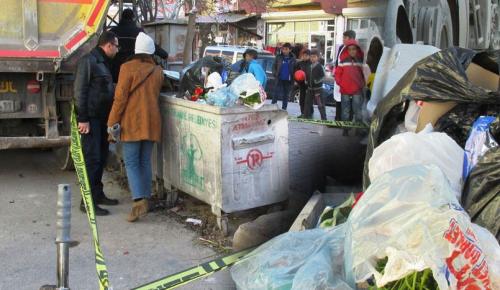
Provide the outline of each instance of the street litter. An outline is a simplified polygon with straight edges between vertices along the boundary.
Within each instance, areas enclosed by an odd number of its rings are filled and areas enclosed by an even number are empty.
[[[416,164],[435,164],[444,172],[454,191],[458,199],[460,199],[463,184],[462,179],[462,168],[464,157],[464,150],[452,139],[445,134],[437,132],[425,133],[424,132],[416,133],[407,132],[395,135],[377,147],[374,151],[372,157],[369,162],[369,174],[370,180],[374,180],[383,174],[390,171],[404,166]]]
[[[264,104],[267,97],[264,89],[252,74],[247,73],[239,75],[231,81],[227,78],[230,73],[230,68],[222,58],[208,56],[199,60],[185,69],[182,76],[180,89],[181,97],[199,103],[222,107],[231,107],[237,105],[244,105],[255,110],[260,109]]]
[[[374,112],[365,164],[365,191],[354,199],[352,195],[346,195],[343,202],[308,204],[309,216],[301,213],[292,227],[296,230],[298,223],[300,232],[290,231],[275,238],[255,249],[248,258],[233,266],[231,274],[239,289],[442,289],[500,289],[500,246],[498,242],[500,225],[500,149],[499,145],[500,135],[498,71],[487,71],[472,62],[477,53],[468,50],[452,48],[428,56],[413,66],[378,104]],[[485,75],[484,79],[473,75],[471,71]],[[482,61],[493,59],[483,56]],[[319,200],[317,194],[310,199]]]
[[[194,225],[201,225],[202,223],[202,221],[198,219],[191,218],[187,218],[186,221],[188,223],[190,223]]]
[[[231,274],[239,289],[357,289],[363,286],[379,287],[400,285],[412,279],[409,289],[439,289],[460,289],[466,283],[477,285],[481,289],[499,289],[500,273],[498,268],[500,247],[491,233],[471,223],[467,214],[460,206],[454,192],[443,172],[436,165],[412,165],[393,170],[377,178],[352,210],[346,222],[335,227],[314,229],[283,234],[256,249],[248,258],[233,266]]]

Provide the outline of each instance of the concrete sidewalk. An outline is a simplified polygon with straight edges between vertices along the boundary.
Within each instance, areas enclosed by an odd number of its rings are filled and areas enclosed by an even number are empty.
[[[53,166],[51,151],[23,150],[21,151],[0,151],[0,258],[2,256],[0,285],[0,289],[38,289],[45,284],[55,284],[56,279],[55,270],[56,262],[55,243],[56,199],[57,183],[70,183],[73,192],[72,221],[71,237],[81,243],[70,251],[70,285],[72,289],[98,289],[91,235],[86,216],[79,211],[80,198],[74,172],[62,172]],[[120,200],[121,205],[107,208],[113,213],[109,216],[97,218],[101,244],[107,263],[111,285],[115,289],[129,289],[190,267],[214,258],[215,252],[197,242],[197,234],[172,218],[160,213],[152,213],[143,220],[133,224],[124,221],[131,204],[129,193],[120,188],[108,172],[105,179],[105,190],[109,196]],[[195,282],[178,289],[235,289],[228,271],[222,271],[202,280]]]

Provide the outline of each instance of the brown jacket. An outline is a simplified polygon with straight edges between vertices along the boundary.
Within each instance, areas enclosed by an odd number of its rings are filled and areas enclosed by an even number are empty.
[[[163,73],[160,67],[156,65],[152,59],[148,57],[135,56],[133,59],[123,64],[120,69],[119,79],[117,85],[111,112],[108,119],[108,128],[117,123],[121,125],[121,133],[120,137],[121,141],[137,141],[146,140],[160,142],[161,130],[161,120],[159,104],[159,95],[163,80]],[[149,75],[145,81],[143,81],[152,69],[154,69],[153,73]],[[130,91],[137,87],[131,94]]]

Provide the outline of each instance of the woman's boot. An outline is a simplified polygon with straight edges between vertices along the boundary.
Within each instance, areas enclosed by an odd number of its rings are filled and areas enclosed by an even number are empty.
[[[140,217],[144,217],[147,214],[148,210],[148,204],[147,199],[142,199],[139,201],[134,201],[132,209],[127,218],[128,223],[129,222],[133,222],[137,221]]]

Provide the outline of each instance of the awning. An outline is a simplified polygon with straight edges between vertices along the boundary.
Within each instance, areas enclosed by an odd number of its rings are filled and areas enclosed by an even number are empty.
[[[324,11],[319,9],[320,10],[313,10],[301,11],[298,14],[297,11],[275,12],[265,13],[260,16],[267,22],[272,22],[295,21],[301,21],[324,20],[334,20],[336,15],[332,14],[325,13]]]
[[[223,13],[225,14],[207,15],[201,15],[196,17],[196,23],[200,24],[207,23],[236,23],[256,16],[256,14],[241,14],[227,13]]]

